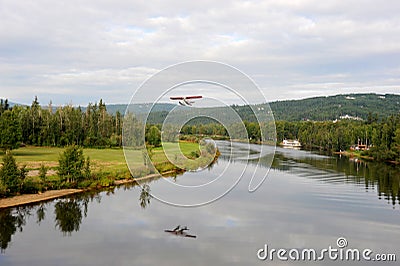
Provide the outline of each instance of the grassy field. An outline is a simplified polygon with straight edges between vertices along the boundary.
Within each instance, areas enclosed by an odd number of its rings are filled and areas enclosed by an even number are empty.
[[[28,170],[38,170],[43,163],[46,166],[50,169],[49,175],[55,175],[55,171],[58,166],[58,160],[60,155],[64,150],[64,148],[54,147],[39,147],[27,146],[12,151],[18,165],[26,165]],[[94,149],[90,148],[85,148],[83,151],[85,157],[89,157],[91,162],[91,168],[93,172],[98,172],[112,174],[130,174],[126,163],[123,148]],[[169,152],[180,153],[179,148],[186,157],[190,157],[193,152],[199,151],[199,143],[184,142],[180,143],[178,148],[171,143],[163,144]],[[130,165],[134,168],[141,168],[145,167],[141,150],[130,150],[129,152]],[[168,160],[163,152],[161,147],[153,149],[152,161],[156,164],[167,164]],[[0,151],[0,156],[4,155],[4,151]]]
[[[150,153],[151,153],[152,160],[155,164],[157,170],[161,172],[173,170],[177,168],[188,170],[194,170],[206,167],[214,161],[215,157],[215,153],[208,153],[205,145],[200,145],[195,142],[186,142],[182,141],[178,143],[163,143],[163,147],[153,148]],[[171,161],[175,164],[165,162]],[[168,154],[168,160],[166,153]]]
[[[28,146],[11,151],[19,167],[24,165],[28,171],[27,176],[22,182],[19,191],[8,194],[6,188],[2,190],[3,195],[9,196],[21,194],[34,194],[52,190],[98,188],[113,186],[118,183],[127,182],[126,179],[146,177],[159,178],[159,175],[155,175],[154,167],[149,163],[148,158],[142,150],[125,150],[125,154],[122,148],[95,149],[83,148],[83,155],[90,158],[90,173],[82,179],[74,180],[63,179],[58,176],[57,171],[59,164],[59,157],[64,152],[64,148],[50,147],[38,147]],[[163,147],[151,148],[148,151],[152,162],[159,173],[170,175],[174,175],[185,170],[194,170],[209,165],[216,157],[212,154],[208,152],[210,147],[191,142],[181,142],[179,143],[164,143]],[[47,167],[46,178],[41,178],[39,170],[43,164]],[[128,153],[129,165],[129,169],[124,155]],[[4,151],[0,151],[0,156],[4,155]],[[169,155],[168,158],[164,153],[166,150]],[[168,159],[172,158],[173,163]]]
[[[34,170],[39,169],[42,163],[51,169],[57,169],[59,156],[64,150],[64,148],[52,147],[36,147],[28,146],[11,151],[19,165],[26,165],[28,170]],[[124,154],[122,149],[84,149],[84,155],[85,157],[89,156],[92,166],[93,170],[104,169],[127,169],[125,162]],[[0,155],[4,155],[4,152],[1,152]]]

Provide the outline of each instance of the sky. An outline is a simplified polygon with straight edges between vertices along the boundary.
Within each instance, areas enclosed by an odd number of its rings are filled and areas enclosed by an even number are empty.
[[[135,91],[145,80],[170,65],[193,60],[211,60],[231,65],[248,75],[259,87],[269,101],[348,93],[370,92],[381,93],[400,93],[400,1],[396,0],[334,0],[212,1],[134,1],[116,0],[64,1],[42,0],[31,1],[13,0],[0,0],[0,98],[7,98],[13,102],[30,104],[36,94],[42,105],[49,103],[82,105],[104,99],[106,103],[127,103]]]

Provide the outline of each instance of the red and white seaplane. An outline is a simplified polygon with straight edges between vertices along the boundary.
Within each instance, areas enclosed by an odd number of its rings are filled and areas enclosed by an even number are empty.
[[[179,224],[178,226],[171,230],[164,230],[164,232],[170,233],[174,235],[184,237],[195,238],[198,236],[194,235],[191,235],[183,231],[189,230],[186,226],[182,227]]]
[[[193,101],[189,101],[195,99],[200,99],[204,97],[200,96],[187,96],[183,97],[179,96],[180,97],[170,97],[171,100],[178,100],[180,105],[185,106],[192,106],[195,102]]]

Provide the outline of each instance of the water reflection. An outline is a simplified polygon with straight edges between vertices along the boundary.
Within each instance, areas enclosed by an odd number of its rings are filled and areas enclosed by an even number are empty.
[[[150,203],[151,196],[150,191],[150,186],[148,184],[144,184],[143,186],[142,184],[142,188],[139,199],[141,208],[145,209]]]
[[[83,219],[87,217],[89,202],[101,203],[101,191],[92,191],[85,193],[79,194],[56,200],[54,206],[54,223],[56,228],[66,236],[71,236],[73,232],[79,232]],[[7,249],[12,239],[12,237],[17,231],[22,232],[23,228],[26,224],[26,220],[35,213],[36,215],[36,223],[39,225],[46,219],[48,210],[47,205],[52,203],[42,203],[13,208],[9,208],[0,210],[0,249],[2,253]],[[150,192],[151,192],[149,184],[143,184],[139,199],[139,205],[144,209],[149,206],[151,198]],[[124,190],[128,190],[137,186],[136,182],[118,187]],[[105,195],[109,196],[115,193],[115,187],[105,191]]]
[[[41,225],[39,224],[45,219],[46,209],[46,208],[44,203],[41,203],[36,211],[37,219],[37,224]]]
[[[326,183],[351,183],[365,186],[365,190],[373,190],[377,189],[378,199],[384,199],[393,205],[400,204],[400,167],[384,163],[374,162],[367,162],[346,157],[337,156],[332,157],[310,154],[307,156],[297,156],[293,151],[290,156],[277,151],[271,168],[282,171],[289,171],[299,176],[317,180]],[[304,155],[305,151],[298,151]]]
[[[7,209],[0,212],[0,247],[2,254],[8,246],[11,241],[12,236],[16,231],[23,232],[23,227],[26,223],[26,216],[30,216],[30,207],[18,207],[14,209]]]
[[[82,221],[82,211],[80,203],[75,200],[65,200],[55,203],[55,223],[56,225],[64,235],[67,234],[71,235],[72,231],[79,231],[80,225]]]
[[[29,245],[43,234],[50,240],[67,235],[66,240],[82,241],[97,246],[102,240],[96,238],[100,233],[107,235],[109,241],[116,246],[121,239],[121,245],[114,250],[129,249],[137,243],[143,246],[142,252],[150,251],[154,245],[160,245],[160,249],[166,249],[164,238],[186,248],[187,243],[191,243],[191,251],[196,252],[205,246],[194,246],[193,242],[203,244],[207,241],[218,243],[211,250],[219,254],[219,248],[228,241],[232,243],[244,234],[257,239],[252,245],[261,244],[271,238],[277,241],[282,238],[282,232],[289,231],[288,238],[284,239],[281,244],[300,233],[293,229],[305,227],[304,236],[321,233],[325,228],[329,214],[338,215],[335,209],[326,209],[336,205],[341,210],[346,209],[348,213],[359,212],[359,217],[341,217],[343,223],[334,222],[339,229],[334,233],[342,234],[344,229],[348,234],[356,228],[347,225],[359,223],[363,224],[360,240],[370,236],[367,232],[373,222],[383,224],[383,228],[396,224],[397,212],[385,208],[373,210],[370,204],[377,202],[377,197],[388,200],[393,205],[400,204],[399,194],[400,168],[390,165],[350,160],[345,157],[328,157],[301,151],[286,151],[278,148],[272,166],[275,174],[274,189],[268,189],[268,183],[262,188],[269,193],[253,193],[251,197],[257,197],[258,201],[246,201],[245,195],[238,190],[234,190],[222,202],[229,205],[230,209],[220,202],[193,210],[172,208],[153,202],[150,209],[151,193],[150,185],[153,190],[162,183],[155,179],[140,188],[133,183],[101,192],[91,192],[36,205],[0,210],[0,248],[3,253],[7,248],[14,260],[24,247],[10,248],[11,239],[24,230],[25,239]],[[182,221],[194,228],[196,235],[201,236],[194,241],[186,241],[179,237],[170,239],[163,230]],[[342,192],[351,204],[343,204],[339,206],[336,201],[330,205],[325,202],[340,193],[335,184],[341,184],[340,188],[347,186],[350,190]],[[302,186],[298,181],[303,178],[313,184],[318,184],[316,188],[332,194],[322,199],[314,196],[311,186]],[[353,183],[368,190],[376,191],[377,195],[359,197],[354,194]],[[264,157],[259,160],[261,165],[268,165],[269,157]],[[61,241],[52,249],[65,251]],[[36,222],[41,228],[37,228],[25,226]],[[116,194],[102,202],[102,196]],[[363,202],[363,206],[352,203],[359,199]],[[102,250],[108,251],[110,243],[106,243]],[[110,227],[109,232],[104,232],[104,224]],[[232,168],[242,160],[238,156]],[[278,228],[267,232],[267,226]],[[56,236],[52,235],[52,228],[56,228]],[[257,231],[254,235],[254,224],[258,225]],[[92,228],[85,230],[85,223]],[[251,215],[263,217],[257,220]],[[245,210],[244,214],[239,212],[241,208]],[[112,218],[102,219],[111,214]],[[221,155],[221,165],[225,162]],[[125,194],[117,190],[127,190]],[[177,236],[185,236],[184,231]],[[146,210],[138,214],[141,208]],[[372,238],[380,237],[376,233]],[[208,171],[201,171],[205,176]],[[227,198],[232,201],[230,206]],[[393,233],[398,228],[394,226]],[[243,249],[242,242],[239,250]],[[214,167],[218,168],[218,161]],[[254,160],[250,163],[258,163]]]

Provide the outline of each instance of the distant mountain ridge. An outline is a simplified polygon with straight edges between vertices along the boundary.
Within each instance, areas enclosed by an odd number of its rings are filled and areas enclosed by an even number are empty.
[[[270,107],[274,114],[275,120],[298,121],[303,120],[310,120],[319,121],[340,119],[340,117],[360,118],[364,120],[368,119],[370,113],[379,117],[386,117],[391,115],[400,113],[400,95],[394,94],[381,94],[369,93],[367,94],[342,94],[331,96],[314,97],[305,99],[276,101],[269,103]],[[126,110],[126,105],[107,105],[107,110],[113,114],[118,110],[122,113]],[[172,104],[157,104],[152,111],[169,111],[176,105]],[[142,110],[147,112],[149,104],[144,104]],[[242,108],[234,108],[240,113]],[[265,103],[258,106],[263,108]]]
[[[367,94],[345,94],[323,97],[316,97],[297,100],[292,100],[278,101],[270,103],[270,106],[274,114],[276,120],[298,121],[301,120],[316,120],[318,121],[340,119],[341,116],[345,117],[346,115],[354,118],[358,117],[364,120],[368,119],[369,114],[377,115],[379,117],[385,117],[400,113],[400,95],[394,94],[381,94],[369,93]]]
[[[270,107],[273,112],[275,120],[298,121],[305,120],[318,121],[333,120],[346,117],[352,119],[358,118],[366,120],[370,114],[380,117],[385,117],[400,113],[400,94],[387,94],[366,93],[362,94],[342,94],[331,96],[314,97],[305,99],[276,101],[269,103]],[[169,111],[173,109],[176,105],[171,103],[158,103],[153,106],[151,103],[134,104],[133,110],[137,114],[143,114],[148,112],[152,107],[152,115],[154,122],[158,122],[162,121]],[[114,114],[118,111],[124,115],[127,105],[125,104],[106,104],[107,110],[110,114]],[[250,111],[248,106],[235,106],[232,106],[244,120]],[[266,104],[260,104],[255,107],[260,108],[267,106]],[[9,102],[10,106],[21,105],[13,102]],[[81,107],[83,111],[86,110],[86,107]],[[53,106],[53,110],[58,107]]]

